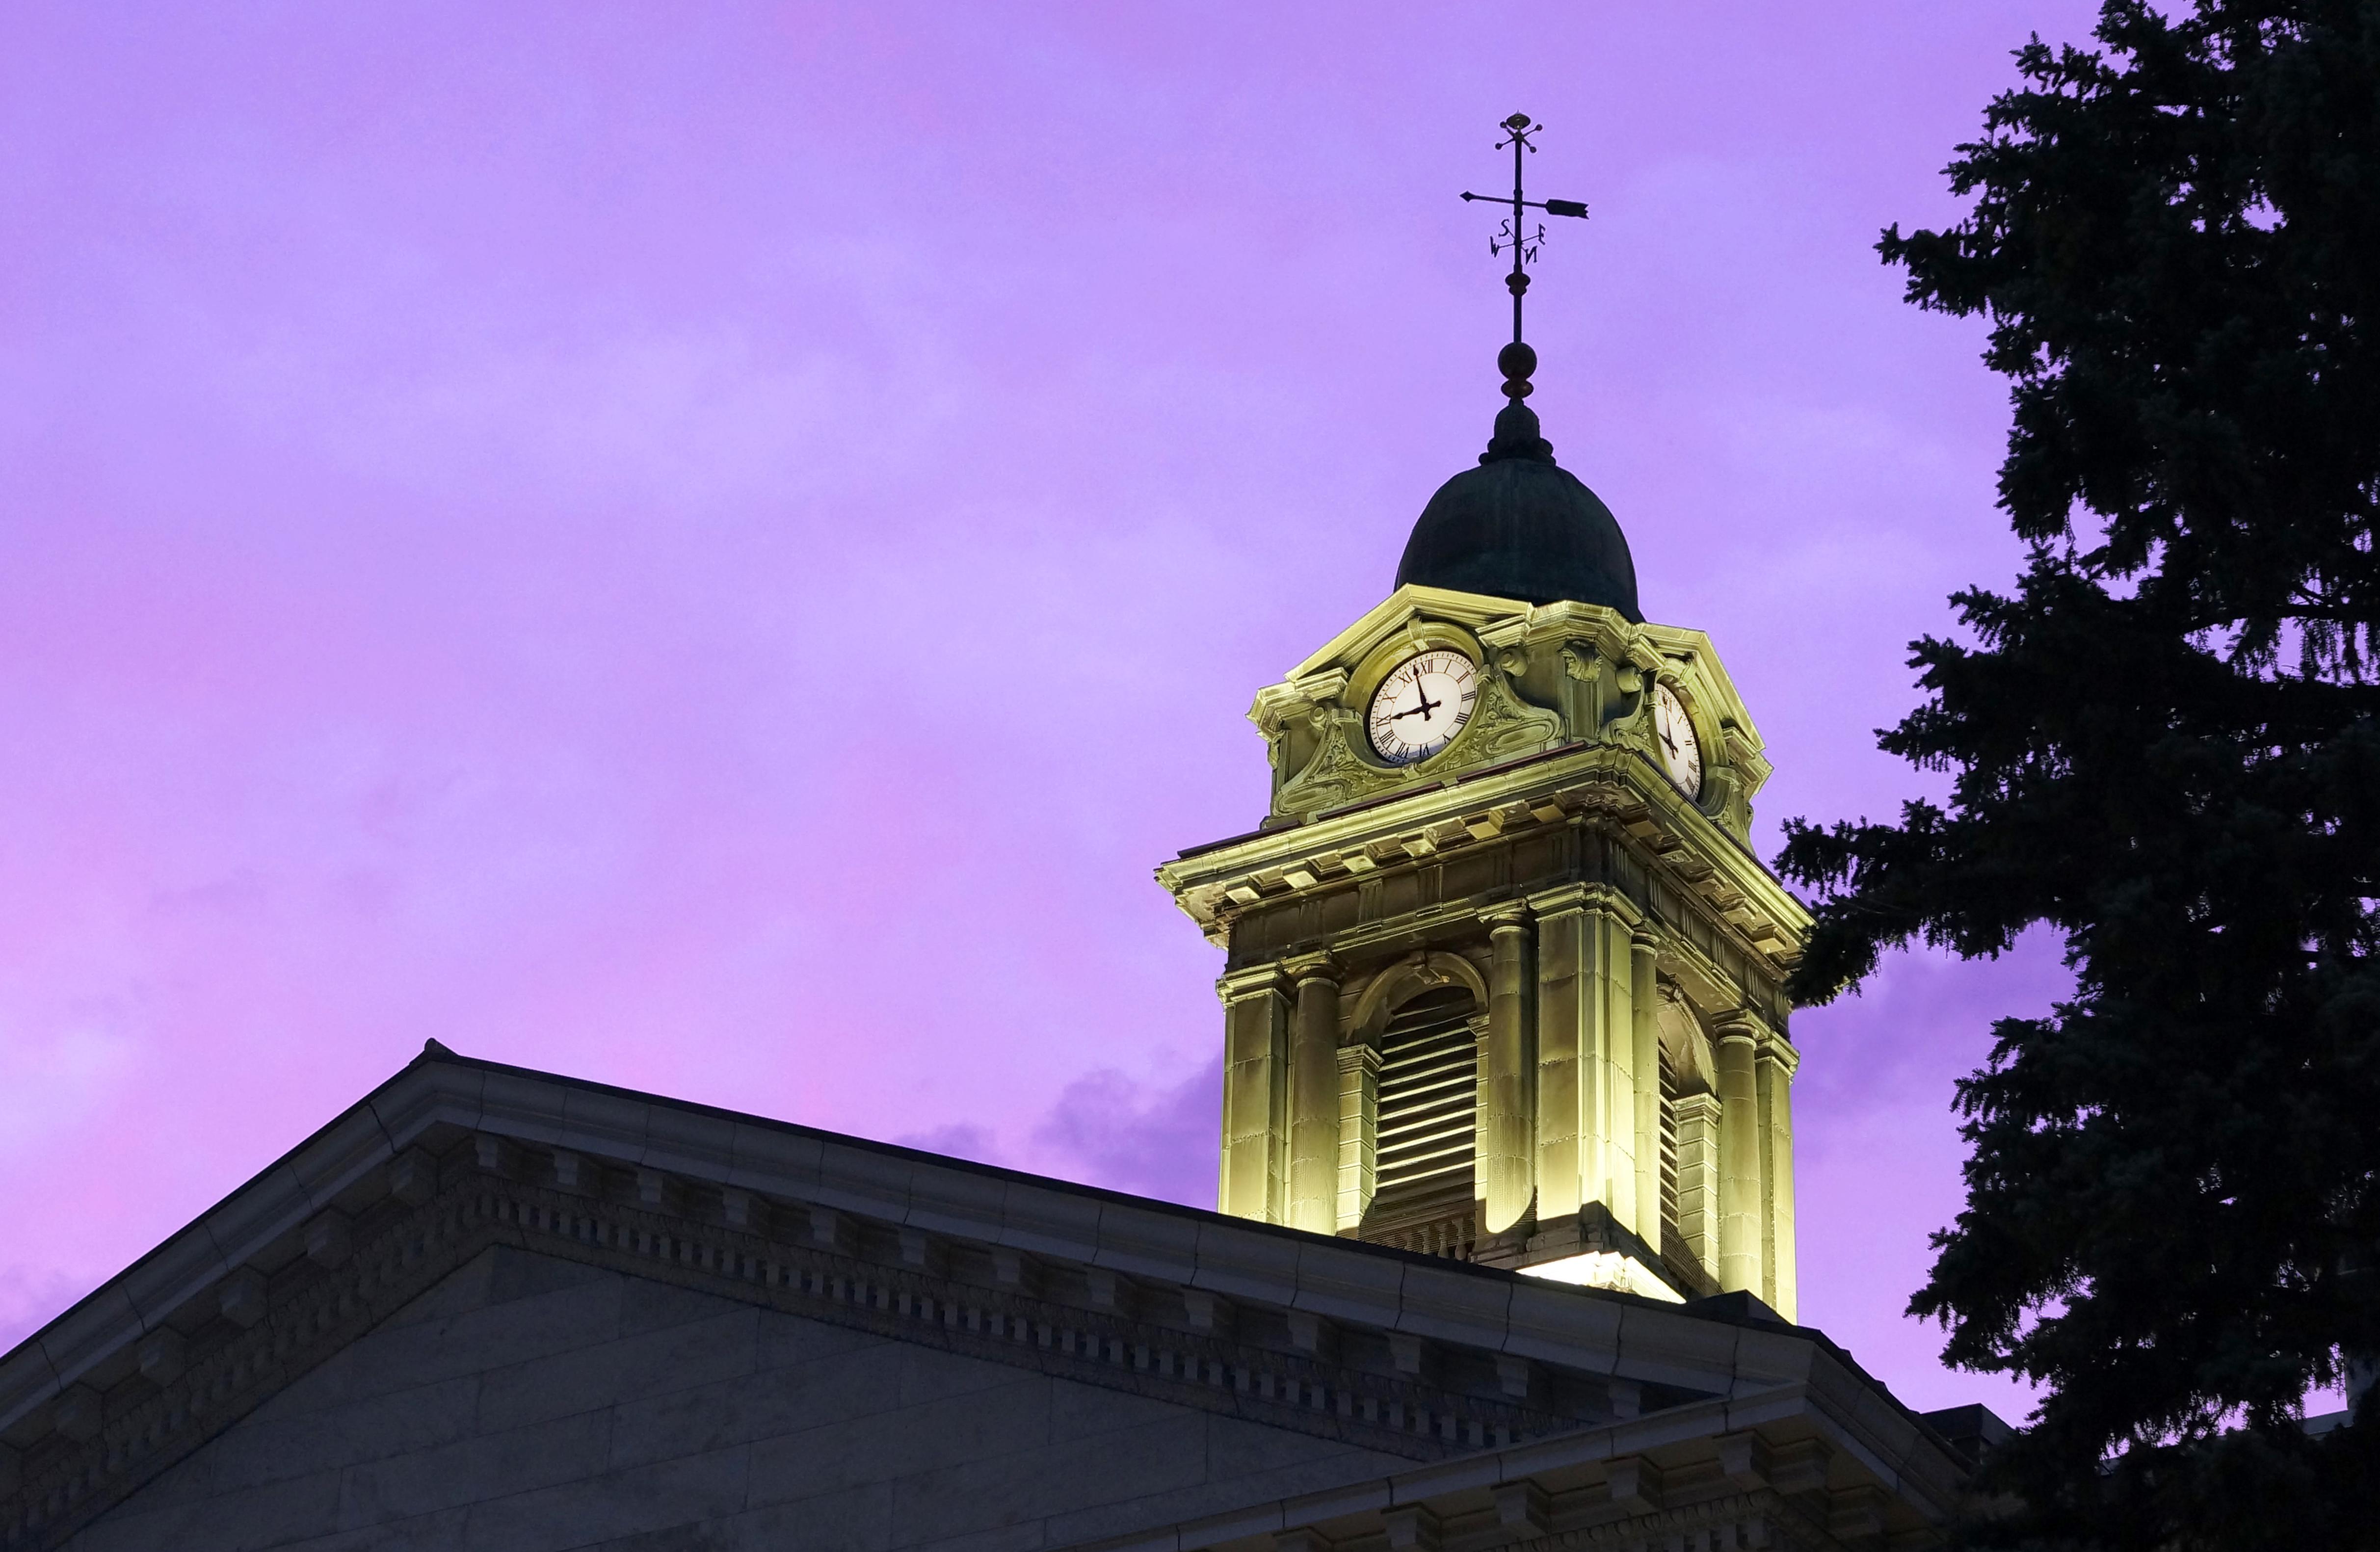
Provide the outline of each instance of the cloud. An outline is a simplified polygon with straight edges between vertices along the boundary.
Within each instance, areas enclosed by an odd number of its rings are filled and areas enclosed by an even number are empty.
[[[73,1028],[45,1039],[0,1038],[0,1153],[18,1152],[55,1133],[76,1127],[102,1102],[128,1067],[135,1042],[124,1037],[91,1028]]]
[[[1068,1085],[1031,1134],[1037,1149],[1076,1166],[1070,1173],[1111,1188],[1196,1206],[1212,1206],[1221,1065],[1219,1058],[1169,1088],[1139,1083],[1114,1070],[1098,1070]]]

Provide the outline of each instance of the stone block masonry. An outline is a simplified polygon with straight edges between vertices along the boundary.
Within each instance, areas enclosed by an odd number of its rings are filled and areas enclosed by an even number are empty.
[[[412,1546],[535,1552],[581,1546],[824,1547],[885,1552],[998,1534],[999,1546],[1030,1549],[1102,1539],[1247,1503],[1375,1477],[1411,1462],[1344,1444],[872,1334],[507,1246],[492,1247],[103,1516],[67,1544],[79,1552],[216,1552]]]

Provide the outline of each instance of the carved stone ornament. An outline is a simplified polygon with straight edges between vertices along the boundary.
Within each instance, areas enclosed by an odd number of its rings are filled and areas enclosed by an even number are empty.
[[[1478,708],[1447,751],[1418,767],[1384,767],[1363,758],[1355,749],[1361,735],[1353,711],[1318,705],[1311,714],[1319,732],[1314,755],[1282,785],[1274,803],[1276,814],[1302,818],[1377,794],[1416,784],[1449,770],[1486,765],[1549,748],[1564,741],[1561,715],[1526,702],[1516,694],[1505,673],[1493,670],[1482,674]]]
[[[1351,714],[1317,708],[1317,716],[1326,721],[1314,756],[1281,789],[1276,802],[1277,812],[1302,817],[1350,802],[1393,784],[1399,773],[1384,772],[1362,760],[1348,745],[1354,720]]]
[[[1486,676],[1479,706],[1458,746],[1464,749],[1466,764],[1487,764],[1551,747],[1564,739],[1561,717],[1524,701],[1513,692],[1506,676],[1500,673]]]

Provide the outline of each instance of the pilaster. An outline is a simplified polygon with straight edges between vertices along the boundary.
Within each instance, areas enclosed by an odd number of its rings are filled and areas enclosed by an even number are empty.
[[[1376,1046],[1361,1042],[1342,1047],[1336,1054],[1340,1099],[1337,1166],[1336,1230],[1342,1233],[1358,1230],[1373,1198],[1377,1179],[1378,1091],[1381,1056]]]
[[[1491,955],[1485,1036],[1480,1051],[1475,1142],[1476,1195],[1484,1205],[1483,1232],[1496,1234],[1512,1229],[1528,1215],[1535,1194],[1536,1157],[1534,1095],[1538,1076],[1530,1015],[1530,991],[1536,977],[1534,942],[1525,907],[1512,902],[1485,914],[1490,928]]]
[[[1278,967],[1266,965],[1225,976],[1218,985],[1225,1008],[1226,1037],[1221,1150],[1219,1172],[1218,1211],[1270,1223],[1281,1221],[1285,1183],[1288,1001]]]
[[[1603,1201],[1619,1225],[1644,1239],[1658,1240],[1658,1194],[1640,1194],[1638,1089],[1634,1006],[1634,955],[1631,918],[1609,909],[1601,912],[1597,934],[1596,987],[1602,1006],[1597,1042],[1603,1061],[1591,1122],[1601,1139],[1602,1170],[1599,1192],[1590,1175],[1588,1196]]]
[[[1575,1215],[1583,1204],[1588,1139],[1584,1122],[1591,1084],[1585,1054],[1592,1049],[1597,1005],[1591,994],[1593,926],[1583,891],[1572,887],[1541,895],[1529,902],[1537,917],[1536,1083],[1535,1126],[1536,1173],[1539,1219],[1550,1221]]]
[[[1679,1238],[1684,1254],[1716,1281],[1718,1269],[1720,1105],[1710,1093],[1682,1094],[1675,1102],[1676,1158]]]
[[[1766,1225],[1764,1300],[1789,1320],[1797,1318],[1796,1221],[1791,1087],[1799,1055],[1782,1037],[1764,1029],[1756,1052],[1755,1077],[1758,1093]]]
[[[1282,968],[1295,988],[1289,1061],[1289,1155],[1286,1222],[1291,1226],[1327,1235],[1335,1231],[1340,1122],[1340,1085],[1337,1068],[1339,982],[1336,965],[1327,955],[1308,955],[1289,962]]]
[[[1652,934],[1639,929],[1631,939],[1631,1004],[1634,1087],[1634,1159],[1636,1168],[1637,1232],[1650,1243],[1660,1243],[1660,1137],[1661,1091],[1658,1019],[1658,944]]]
[[[1633,909],[1605,891],[1572,886],[1531,897],[1528,903],[1537,918],[1537,1008],[1536,1184],[1540,1220],[1550,1222],[1589,1203],[1601,1203],[1621,1225],[1637,1232],[1632,938]]]

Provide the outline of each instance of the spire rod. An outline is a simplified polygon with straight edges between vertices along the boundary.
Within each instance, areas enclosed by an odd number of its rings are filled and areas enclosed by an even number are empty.
[[[1495,434],[1482,463],[1512,456],[1551,460],[1551,447],[1540,435],[1536,417],[1521,402],[1533,392],[1530,378],[1536,363],[1536,354],[1524,340],[1524,297],[1531,282],[1525,266],[1536,261],[1545,235],[1542,223],[1533,231],[1527,227],[1527,211],[1537,210],[1551,215],[1584,219],[1589,214],[1585,202],[1561,200],[1528,200],[1524,193],[1524,158],[1537,150],[1531,138],[1544,127],[1517,112],[1500,124],[1507,138],[1497,141],[1496,150],[1512,149],[1514,187],[1509,199],[1463,191],[1462,200],[1510,205],[1512,212],[1490,240],[1491,255],[1512,254],[1512,269],[1504,281],[1512,299],[1513,340],[1500,352],[1498,364],[1505,378],[1501,388],[1509,402],[1497,418]]]

